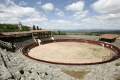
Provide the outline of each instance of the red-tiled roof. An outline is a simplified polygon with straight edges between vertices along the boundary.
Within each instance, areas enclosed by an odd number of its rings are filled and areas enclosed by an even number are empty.
[[[104,34],[100,36],[100,38],[109,39],[114,39],[118,37],[118,35],[114,34]]]

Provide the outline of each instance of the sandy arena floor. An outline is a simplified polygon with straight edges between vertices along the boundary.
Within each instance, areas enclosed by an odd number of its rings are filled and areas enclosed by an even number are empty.
[[[104,47],[96,45],[86,43],[70,42],[57,42],[55,43],[50,43],[38,46],[30,50],[31,51],[27,54],[30,56],[37,59],[48,61],[54,62],[69,63],[90,63],[99,62],[111,59],[113,55],[112,53],[114,52]]]

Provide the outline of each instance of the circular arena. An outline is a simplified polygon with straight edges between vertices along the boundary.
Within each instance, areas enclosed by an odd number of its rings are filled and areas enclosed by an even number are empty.
[[[36,43],[33,43],[24,47],[23,50],[22,49],[24,55],[30,58],[35,60],[44,62],[57,64],[72,65],[77,65],[94,64],[98,64],[108,62],[116,59],[119,58],[120,52],[119,48],[116,47],[108,43],[101,42],[97,41],[88,40],[80,39],[57,39],[53,41],[43,41],[40,46]]]

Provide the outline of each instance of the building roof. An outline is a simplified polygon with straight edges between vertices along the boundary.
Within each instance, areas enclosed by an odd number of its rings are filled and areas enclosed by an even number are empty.
[[[120,36],[116,35],[117,34],[103,34],[99,36],[101,37],[99,38],[110,39],[114,39]]]

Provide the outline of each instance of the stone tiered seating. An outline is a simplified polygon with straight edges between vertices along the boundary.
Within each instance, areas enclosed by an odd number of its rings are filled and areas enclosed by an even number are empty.
[[[41,39],[42,42],[46,41],[50,41],[52,39],[50,38],[45,38]]]
[[[0,40],[0,47],[10,51],[15,51],[15,45],[14,45],[11,43]]]

